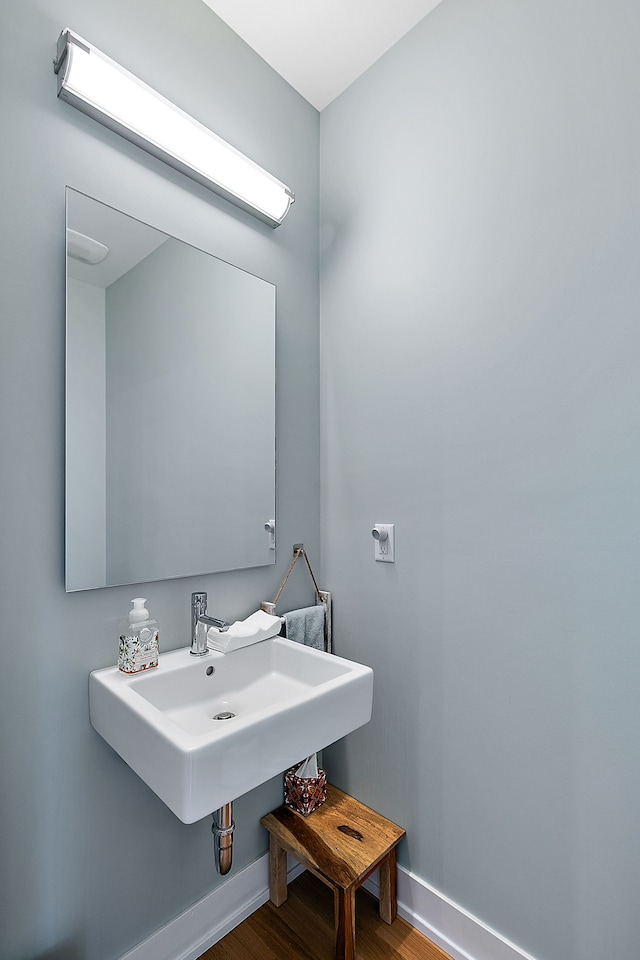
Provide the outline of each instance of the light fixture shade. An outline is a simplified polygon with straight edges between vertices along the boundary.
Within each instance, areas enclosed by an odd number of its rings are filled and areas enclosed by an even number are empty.
[[[281,223],[294,200],[293,192],[280,181],[100,51],[66,28],[60,35],[54,69],[58,77],[58,96],[127,139],[274,227]]]
[[[104,244],[67,226],[67,255],[79,261],[91,265],[95,265],[101,263],[109,253],[109,248]]]

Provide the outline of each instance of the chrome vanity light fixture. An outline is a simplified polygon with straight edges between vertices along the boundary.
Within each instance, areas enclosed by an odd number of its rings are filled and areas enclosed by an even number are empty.
[[[58,97],[64,100],[147,151],[273,227],[282,222],[294,200],[294,195],[288,187],[128,71],[66,27],[59,36],[54,71],[58,77]]]

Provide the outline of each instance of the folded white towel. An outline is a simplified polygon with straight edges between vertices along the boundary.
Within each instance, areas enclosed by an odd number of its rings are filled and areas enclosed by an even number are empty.
[[[207,644],[209,648],[223,653],[228,653],[240,648],[277,635],[280,631],[282,623],[281,618],[277,616],[272,616],[261,610],[259,610],[243,621],[235,621],[229,628],[223,632],[214,627],[209,628],[207,635]]]

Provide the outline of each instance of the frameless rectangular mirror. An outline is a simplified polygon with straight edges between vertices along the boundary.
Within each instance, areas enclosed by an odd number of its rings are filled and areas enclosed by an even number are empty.
[[[275,517],[275,286],[74,190],[67,187],[66,327],[67,349],[66,404],[66,591],[187,576],[270,564],[276,560],[265,525]]]

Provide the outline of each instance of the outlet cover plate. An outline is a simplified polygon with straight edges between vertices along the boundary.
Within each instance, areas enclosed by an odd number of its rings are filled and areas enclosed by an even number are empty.
[[[374,527],[387,532],[387,540],[374,540],[374,557],[376,561],[383,562],[395,562],[395,524],[377,523]]]

